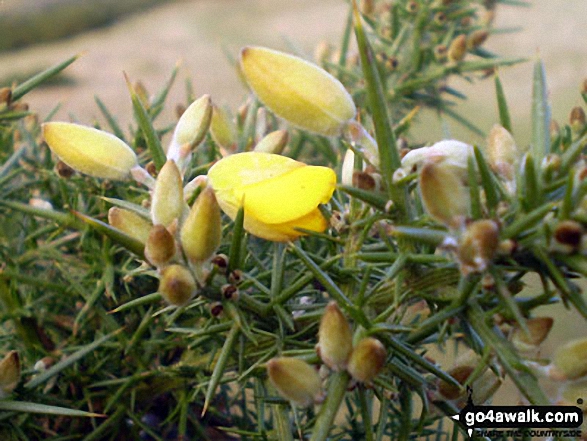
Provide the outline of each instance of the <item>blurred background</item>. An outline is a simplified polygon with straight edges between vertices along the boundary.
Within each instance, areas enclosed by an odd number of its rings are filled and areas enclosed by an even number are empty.
[[[247,95],[229,60],[237,57],[240,47],[254,44],[304,54],[311,59],[317,43],[324,40],[338,46],[348,11],[348,3],[343,0],[195,0],[188,1],[122,0],[0,0],[0,86],[8,85],[78,53],[84,54],[54,82],[27,95],[28,104],[43,118],[57,105],[61,105],[54,119],[74,119],[87,124],[101,118],[93,97],[97,95],[124,126],[131,120],[132,108],[123,74],[127,74],[133,82],[140,79],[152,94],[161,89],[177,62],[182,66],[168,102],[173,104],[186,101],[184,82],[190,76],[197,96],[209,92],[215,103],[236,109]],[[529,57],[527,63],[504,69],[500,72],[510,107],[517,143],[524,145],[529,142],[531,95],[533,61],[539,55],[545,64],[554,118],[561,122],[567,121],[572,106],[581,105],[580,87],[587,74],[587,2],[583,0],[535,1],[530,7],[502,5],[498,8],[495,25],[497,29],[518,29],[513,33],[495,33],[484,47],[505,57]],[[464,91],[468,98],[459,110],[485,132],[498,120],[492,80],[483,80],[473,85],[462,82],[452,85]],[[559,341],[587,334],[586,322],[560,307],[552,336],[548,340],[544,351],[548,354]],[[443,137],[434,115],[424,113],[412,137],[414,142],[433,142]],[[481,143],[482,139],[451,122],[451,135],[469,143]],[[172,104],[161,119],[172,121],[174,117]]]

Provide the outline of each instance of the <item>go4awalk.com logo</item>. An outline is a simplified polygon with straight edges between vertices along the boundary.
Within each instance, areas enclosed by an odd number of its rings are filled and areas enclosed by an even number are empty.
[[[463,425],[470,437],[475,433],[481,436],[523,436],[538,437],[547,436],[578,437],[582,434],[579,428],[583,421],[583,412],[579,407],[573,406],[475,406],[472,401],[470,391],[467,405],[457,414],[451,417]],[[499,431],[495,429],[510,429]]]

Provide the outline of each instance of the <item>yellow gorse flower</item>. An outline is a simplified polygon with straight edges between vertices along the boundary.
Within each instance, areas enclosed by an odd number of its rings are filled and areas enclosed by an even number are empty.
[[[240,207],[245,207],[244,229],[254,235],[271,241],[287,241],[295,239],[304,234],[295,228],[321,232],[327,228],[328,223],[319,210],[317,205],[327,203],[332,196],[336,183],[336,175],[332,169],[325,167],[308,165],[283,156],[259,152],[246,152],[229,156],[216,163],[208,172],[208,182],[215,192],[217,200],[222,210],[234,220]]]

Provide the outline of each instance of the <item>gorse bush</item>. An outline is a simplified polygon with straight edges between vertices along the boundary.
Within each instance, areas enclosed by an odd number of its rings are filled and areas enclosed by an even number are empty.
[[[502,59],[484,49],[497,2],[404,0],[352,3],[339,50],[320,45],[315,62],[262,47],[244,47],[235,66],[251,92],[234,117],[208,96],[194,97],[189,84],[177,124],[167,128],[157,123],[177,71],[159,93],[152,95],[139,83],[128,83],[136,121],[127,134],[102,102],[96,101],[107,124],[92,126],[68,122],[41,121],[23,102],[24,95],[75,61],[76,56],[25,82],[0,90],[0,172],[2,347],[5,357],[0,363],[0,432],[3,440],[238,439],[315,440],[457,439],[465,428],[449,419],[465,405],[469,385],[476,405],[490,401],[506,377],[512,381],[524,402],[543,405],[561,401],[574,405],[586,390],[585,337],[562,344],[551,360],[539,359],[539,349],[554,321],[536,308],[560,302],[587,318],[587,307],[579,282],[586,273],[587,167],[582,156],[587,143],[587,128],[583,108],[573,108],[569,123],[560,127],[551,121],[543,65],[537,60],[533,80],[531,145],[527,150],[516,144],[504,92],[494,68],[522,61]],[[497,117],[484,145],[474,146],[465,141],[430,139],[426,146],[411,144],[408,135],[422,106],[472,127],[450,100],[462,94],[450,86],[450,76],[482,77],[495,76]],[[455,361],[434,361],[429,351],[459,348]],[[558,395],[546,395],[537,379],[541,375],[558,384]],[[529,290],[526,283],[535,272],[540,286]]]

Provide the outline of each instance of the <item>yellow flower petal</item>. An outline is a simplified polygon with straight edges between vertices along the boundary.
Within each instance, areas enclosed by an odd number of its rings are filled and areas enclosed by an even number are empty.
[[[315,166],[304,166],[288,172],[276,177],[253,184],[245,187],[244,192],[245,196],[244,201],[246,213],[252,215],[262,222],[272,224],[288,222],[312,211],[320,204],[328,202],[332,195],[336,185],[336,175],[331,168]]]
[[[214,189],[218,203],[224,212],[233,219],[244,202],[245,213],[244,228],[255,236],[274,241],[284,241],[293,240],[303,235],[296,227],[319,232],[326,230],[328,224],[318,209],[319,204],[329,202],[336,184],[336,177],[334,171],[325,167],[310,166],[283,156],[257,152],[248,152],[228,156],[214,165],[208,173],[208,183]]]
[[[66,164],[79,172],[100,178],[121,180],[127,177],[131,169],[137,165],[137,157],[133,150],[124,142],[112,134],[86,126],[63,122],[50,122],[42,125],[43,137],[53,152]]]
[[[240,66],[248,84],[262,102],[275,113],[292,124],[307,130],[329,136],[338,135],[344,125],[355,116],[356,110],[353,100],[342,84],[337,79],[321,68],[302,59],[291,55],[261,47],[245,47],[241,53]]]

